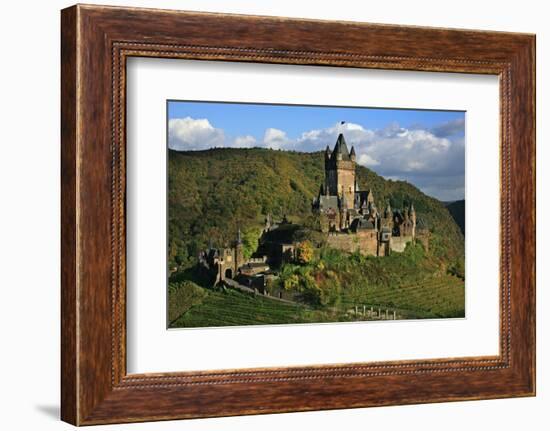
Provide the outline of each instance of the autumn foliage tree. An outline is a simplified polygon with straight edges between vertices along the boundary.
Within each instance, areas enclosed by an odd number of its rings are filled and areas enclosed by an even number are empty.
[[[296,258],[298,263],[302,264],[306,264],[310,263],[313,259],[314,255],[314,250],[313,246],[309,240],[301,242],[297,245],[296,252]]]

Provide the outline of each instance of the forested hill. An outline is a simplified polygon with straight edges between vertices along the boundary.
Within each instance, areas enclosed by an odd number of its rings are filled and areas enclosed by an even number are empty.
[[[256,148],[248,149],[221,148],[203,151],[181,152],[169,150],[168,182],[169,256],[170,262],[185,266],[192,264],[197,253],[211,242],[216,246],[227,245],[234,239],[239,226],[244,235],[245,245],[254,246],[266,214],[271,213],[277,221],[284,213],[293,222],[298,223],[310,216],[312,199],[318,194],[320,185],[324,180],[324,156],[323,152],[309,153],[290,152]],[[431,253],[443,260],[453,260],[464,255],[464,237],[443,203],[426,195],[408,182],[387,180],[368,169],[358,165],[357,173],[360,190],[372,189],[379,210],[385,208],[388,201],[395,210],[412,201],[416,209],[418,217],[424,220],[432,232]]]
[[[460,228],[462,233],[465,234],[465,200],[460,200],[445,204],[447,205],[448,210],[455,221]]]

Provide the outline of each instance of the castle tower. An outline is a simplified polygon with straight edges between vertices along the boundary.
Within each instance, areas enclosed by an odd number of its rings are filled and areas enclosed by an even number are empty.
[[[384,217],[385,218],[393,219],[392,218],[392,212],[391,207],[389,202],[388,200],[388,204],[385,210]]]
[[[340,230],[347,228],[347,210],[348,208],[346,194],[342,192],[340,202]]]
[[[414,224],[416,224],[416,212],[413,204],[411,203],[409,207],[409,214],[408,212],[409,217]]]
[[[238,270],[244,263],[243,245],[241,235],[241,231],[239,227],[237,234],[237,237],[235,242],[234,255],[234,273],[233,271],[234,276],[238,274]]]
[[[264,232],[268,232],[271,228],[272,224],[272,218],[270,213],[268,213],[265,218],[265,221]]]
[[[346,198],[346,209],[353,209],[355,193],[355,170],[356,166],[355,157],[355,151],[352,147],[352,154],[349,153],[343,134],[339,134],[332,154],[328,148],[325,152],[325,184],[331,196],[338,196],[341,192]]]
[[[330,160],[331,155],[331,151],[329,146],[327,145],[325,152],[325,161]]]
[[[390,232],[393,228],[393,213],[389,201],[382,215],[381,220],[381,227],[390,229]]]
[[[374,202],[374,201],[370,202],[369,203],[369,214],[371,214],[374,218],[378,217],[378,210]]]
[[[411,201],[408,212],[409,213],[409,217],[412,223],[412,234],[413,238],[415,237],[416,225],[416,212],[413,204]]]

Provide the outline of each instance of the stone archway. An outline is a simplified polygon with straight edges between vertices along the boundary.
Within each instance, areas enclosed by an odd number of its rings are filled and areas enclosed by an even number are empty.
[[[227,268],[225,271],[225,278],[227,278],[232,279],[233,277],[233,272],[231,268]]]

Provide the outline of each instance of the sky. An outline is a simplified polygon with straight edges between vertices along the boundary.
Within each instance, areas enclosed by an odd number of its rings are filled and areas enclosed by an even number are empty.
[[[355,147],[358,163],[389,179],[408,181],[429,195],[443,201],[464,200],[465,176],[465,111],[457,111],[365,108],[288,105],[168,101],[168,145],[171,149],[183,151],[202,150],[217,147],[249,148],[257,147],[308,152],[324,150],[328,144],[333,149],[338,133],[343,133],[349,148]]]

